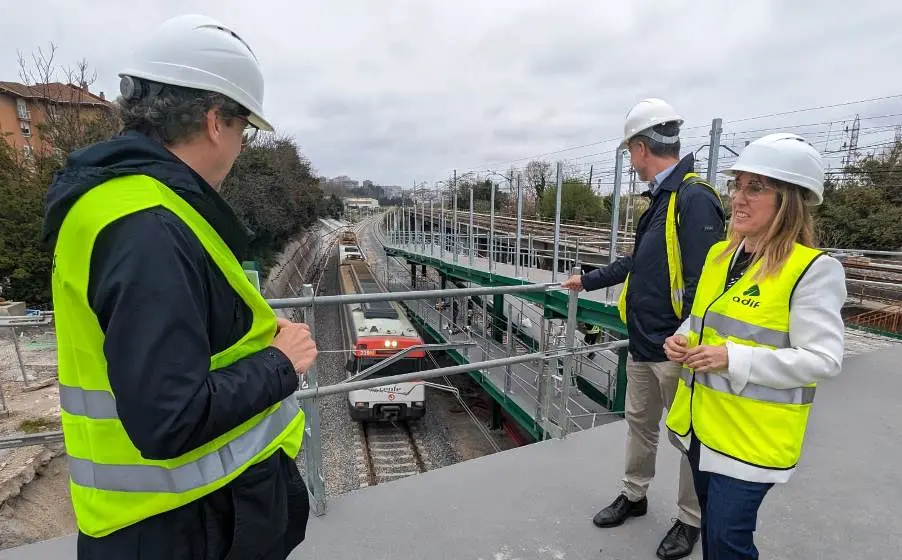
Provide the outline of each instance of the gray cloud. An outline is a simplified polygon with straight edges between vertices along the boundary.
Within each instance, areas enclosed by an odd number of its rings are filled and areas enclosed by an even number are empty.
[[[16,49],[27,52],[52,40],[59,45],[58,61],[72,63],[84,56],[97,69],[100,80],[94,87],[113,97],[119,88],[116,73],[126,61],[131,43],[165,18],[181,12],[204,12],[236,27],[254,48],[267,75],[265,110],[282,133],[294,135],[318,171],[329,176],[344,174],[392,185],[446,178],[451,170],[494,169],[503,172],[531,156],[586,145],[547,157],[569,159],[570,169],[610,170],[624,114],[641,97],[666,97],[685,116],[684,143],[687,151],[705,145],[711,118],[724,118],[724,139],[735,147],[774,128],[795,126],[823,149],[840,149],[842,124],[817,125],[863,115],[861,144],[880,142],[900,118],[874,118],[902,112],[899,99],[736,122],[749,117],[902,93],[902,77],[895,59],[902,50],[902,36],[896,31],[902,5],[878,0],[805,2],[769,0],[739,3],[714,0],[667,2],[649,0],[621,3],[575,0],[554,4],[546,0],[520,0],[516,2],[317,0],[297,4],[267,0],[249,3],[236,0],[163,0],[134,9],[114,0],[92,0],[91,9],[51,0],[34,0],[6,5],[0,27],[0,79],[17,80]]]

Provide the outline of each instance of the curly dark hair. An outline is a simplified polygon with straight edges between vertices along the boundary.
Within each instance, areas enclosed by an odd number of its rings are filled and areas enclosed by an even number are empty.
[[[117,101],[124,131],[137,131],[164,145],[173,145],[188,140],[203,130],[206,125],[206,115],[209,110],[216,109],[220,116],[228,122],[237,117],[247,117],[250,113],[243,106],[221,94],[202,90],[165,84],[153,84],[157,87],[152,95],[146,95],[136,100],[129,100],[119,97]]]

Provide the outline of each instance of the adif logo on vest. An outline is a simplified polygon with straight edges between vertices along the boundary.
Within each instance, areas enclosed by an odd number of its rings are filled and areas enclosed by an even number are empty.
[[[756,309],[760,303],[758,300],[752,299],[761,295],[759,286],[755,284],[744,292],[742,295],[747,297],[741,298],[735,295],[732,299],[735,303],[739,303]]]

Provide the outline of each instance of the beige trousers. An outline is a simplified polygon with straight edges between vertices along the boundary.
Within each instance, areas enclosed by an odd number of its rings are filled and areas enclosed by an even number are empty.
[[[630,355],[626,364],[628,382],[625,405],[625,416],[628,425],[624,485],[623,493],[632,501],[640,500],[645,496],[655,473],[656,455],[664,409],[670,409],[676,390],[682,364],[675,362],[634,362]],[[695,491],[691,470],[686,454],[681,452],[678,498],[678,520],[695,527],[700,527],[700,508]]]

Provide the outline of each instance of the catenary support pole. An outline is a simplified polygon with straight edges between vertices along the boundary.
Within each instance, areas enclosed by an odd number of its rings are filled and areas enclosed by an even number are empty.
[[[456,170],[454,170],[452,184],[453,208],[452,220],[453,236],[453,261],[456,265],[458,261],[459,246],[458,248],[459,240],[458,221],[457,214],[458,204],[457,181],[457,177]]]
[[[490,195],[490,223],[488,241],[488,250],[489,272],[490,274],[494,272],[494,239],[495,217],[495,196],[496,186],[494,182],[490,182],[491,186]]]
[[[466,237],[469,239],[470,247],[470,268],[473,268],[473,252],[476,248],[476,240],[473,236],[473,188],[474,187],[470,186],[470,223],[467,229],[468,236]]]
[[[722,129],[722,118],[715,118],[712,122],[712,127],[710,133],[711,139],[709,147],[709,151],[707,177],[707,182],[711,185],[716,187],[717,168]]]
[[[562,190],[563,179],[562,162],[558,161],[556,167],[556,190],[555,211],[554,234],[553,260],[552,281],[556,283],[559,263],[559,255],[560,233]]]
[[[521,247],[522,225],[522,221],[523,199],[521,185],[521,177],[518,172],[516,185],[517,195],[517,212],[516,229],[515,252],[515,277],[520,278],[521,262]]]
[[[624,158],[624,151],[618,147],[616,152],[615,161],[615,170],[613,191],[612,218],[610,240],[609,262],[613,263],[617,257],[617,245],[619,222],[623,162]]]

